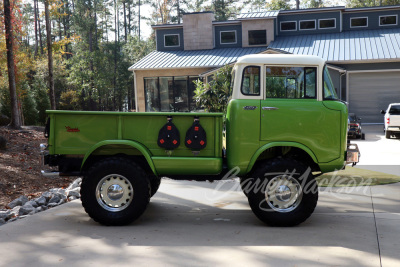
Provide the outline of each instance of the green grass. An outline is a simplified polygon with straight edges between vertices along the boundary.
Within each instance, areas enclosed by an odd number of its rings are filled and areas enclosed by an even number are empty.
[[[347,166],[345,170],[334,172],[326,173],[316,178],[317,183],[321,187],[325,187],[330,186],[334,187],[353,186],[379,185],[394,183],[400,182],[400,176],[394,175],[373,171],[351,167]]]

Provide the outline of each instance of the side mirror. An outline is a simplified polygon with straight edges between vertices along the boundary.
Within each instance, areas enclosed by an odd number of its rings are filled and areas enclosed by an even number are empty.
[[[386,112],[383,110],[380,111],[381,114],[385,114]]]

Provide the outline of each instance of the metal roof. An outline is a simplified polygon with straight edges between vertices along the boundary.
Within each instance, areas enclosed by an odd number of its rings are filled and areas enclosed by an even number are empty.
[[[275,10],[271,11],[256,12],[242,13],[237,16],[238,21],[239,20],[247,19],[262,18],[277,17],[278,13],[279,15],[279,10]]]
[[[348,31],[339,33],[306,35],[298,35],[277,37],[269,46],[270,48],[295,54],[316,55],[321,57],[329,62],[349,62],[384,61],[398,61],[400,58],[400,28],[394,28],[392,29],[366,30],[356,31]]]
[[[266,50],[268,47],[257,47],[253,48],[229,48],[206,50],[171,51],[154,51],[149,54],[130,67],[129,70],[161,69],[182,68],[219,67],[231,63],[237,60],[237,58],[246,55],[259,53]]]

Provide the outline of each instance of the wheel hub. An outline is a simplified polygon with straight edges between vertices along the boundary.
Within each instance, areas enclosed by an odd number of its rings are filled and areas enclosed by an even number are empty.
[[[125,177],[121,175],[117,174],[110,174],[101,179],[97,186],[96,191],[96,198],[101,207],[109,211],[116,212],[121,211],[128,207],[131,203],[133,199],[134,193],[133,187],[130,181]]]
[[[112,184],[107,190],[107,194],[110,199],[114,201],[121,199],[124,193],[123,189],[120,185],[116,184]]]
[[[298,180],[293,177],[286,175],[281,175],[273,178],[269,181],[266,187],[265,194],[265,199],[270,208],[275,211],[283,213],[290,212],[297,208],[301,201],[303,195],[301,186]]]

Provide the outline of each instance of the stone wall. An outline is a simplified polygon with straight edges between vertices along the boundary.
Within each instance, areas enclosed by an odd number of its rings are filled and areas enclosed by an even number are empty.
[[[184,45],[184,50],[192,50],[213,49],[214,44],[213,41],[213,27],[212,22],[214,19],[214,14],[210,12],[203,12],[201,13],[189,13],[183,15],[183,23]]]

